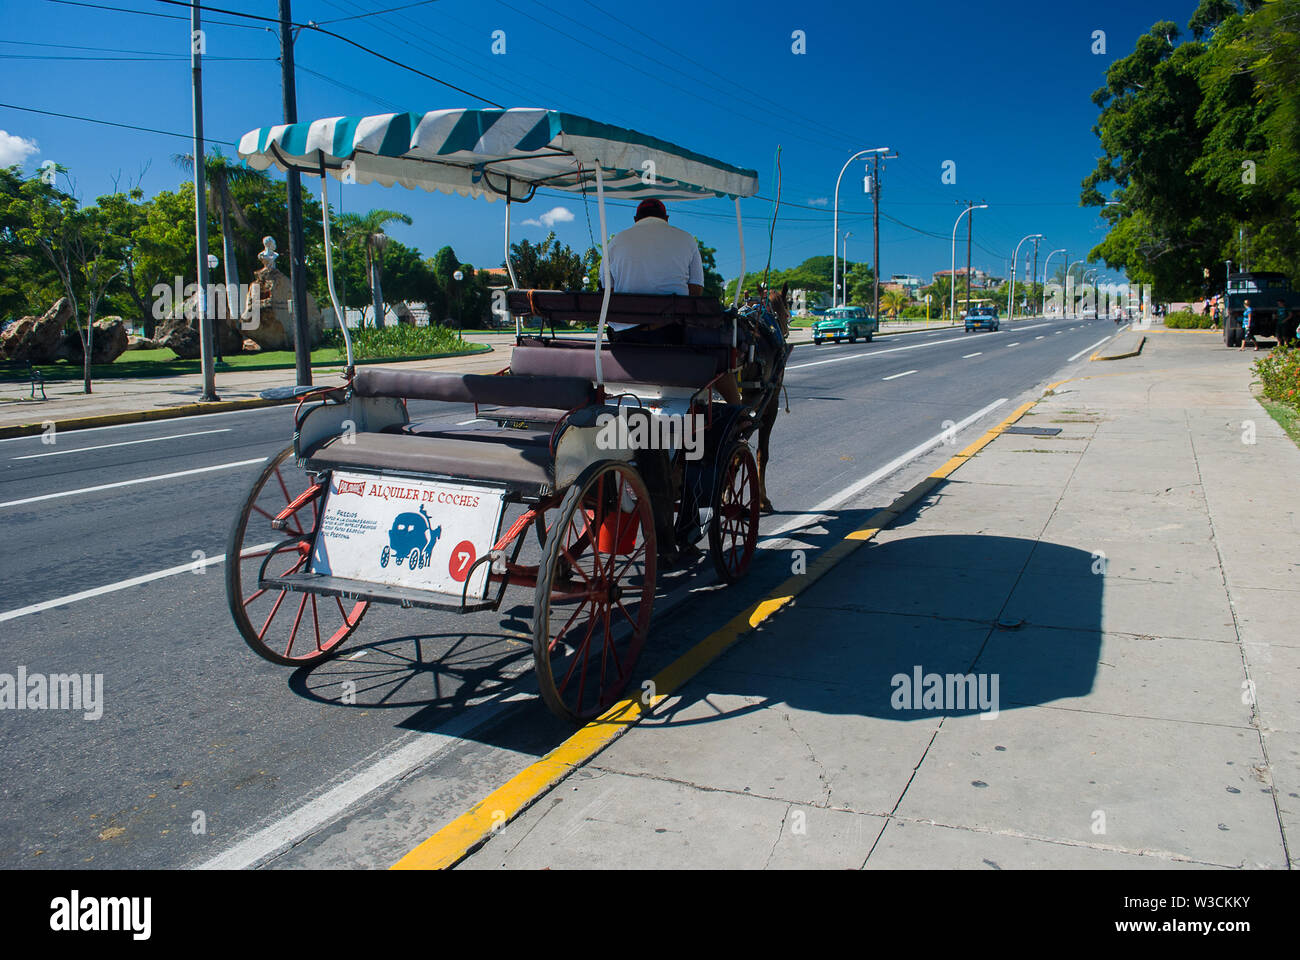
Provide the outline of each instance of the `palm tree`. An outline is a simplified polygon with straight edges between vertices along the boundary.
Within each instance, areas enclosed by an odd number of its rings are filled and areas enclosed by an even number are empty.
[[[252,232],[252,228],[242,208],[231,193],[231,185],[266,177],[263,173],[230,161],[222,153],[219,147],[213,147],[213,153],[204,159],[209,208],[217,211],[222,237],[227,300],[227,320],[237,320],[244,306],[230,299],[238,297],[239,279],[235,253],[235,237],[230,226],[232,218],[242,229]],[[193,172],[194,158],[192,154],[173,155],[173,160],[180,168]]]
[[[896,318],[909,303],[910,299],[904,291],[889,290],[884,292],[880,297],[881,306]]]
[[[414,221],[409,215],[391,210],[377,209],[363,215],[346,213],[339,216],[338,221],[341,232],[349,239],[355,238],[363,241],[367,259],[367,277],[371,292],[375,327],[382,325],[383,303],[381,284],[383,251],[389,239],[383,228],[391,222],[400,222],[409,225]]]

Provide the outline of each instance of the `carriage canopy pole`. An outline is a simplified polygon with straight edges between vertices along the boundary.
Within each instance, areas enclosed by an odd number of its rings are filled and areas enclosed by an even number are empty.
[[[612,288],[609,269],[608,250],[608,242],[601,161],[597,159],[595,165],[599,223],[602,237],[601,242],[601,270],[604,290],[598,324],[596,343],[595,366],[597,387],[603,386],[603,380],[601,362],[601,347],[605,335],[607,314]]]
[[[328,289],[336,318],[344,340],[347,360],[345,375],[350,380],[355,371],[352,343],[345,321],[345,315],[340,307],[335,288],[332,261],[330,231],[330,219],[327,182],[327,174],[323,151],[320,156],[320,167],[325,263]],[[382,318],[376,317],[376,325],[382,325]]]
[[[510,237],[510,219],[511,183],[507,178],[505,206],[506,211],[504,237],[504,258],[512,289],[518,289],[518,284],[511,260]],[[521,335],[521,322],[519,316],[515,316],[516,334],[517,340]]]
[[[745,277],[745,253],[740,199],[738,196],[735,200],[738,235],[738,240],[740,255],[740,273],[733,302],[733,308],[738,308],[741,299],[743,284]],[[737,344],[737,319],[733,317],[733,336],[732,347],[735,348]]]

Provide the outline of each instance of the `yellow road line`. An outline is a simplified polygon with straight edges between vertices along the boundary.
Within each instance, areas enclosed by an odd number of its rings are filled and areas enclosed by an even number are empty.
[[[1039,401],[1024,404],[904,494],[826,550],[808,566],[806,573],[791,576],[760,600],[753,603],[655,675],[643,697],[623,699],[537,761],[524,768],[510,780],[411,850],[391,869],[443,869],[456,864],[573,771],[585,764],[708,666],[746,634],[771,618],[840,562],[890,524],[1020,418]],[[1067,380],[1050,385],[1049,391]]]

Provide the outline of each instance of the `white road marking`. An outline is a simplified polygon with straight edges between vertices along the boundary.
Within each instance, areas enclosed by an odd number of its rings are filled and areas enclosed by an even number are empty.
[[[369,649],[362,649],[356,653],[346,659],[350,661],[359,659],[365,656],[370,652]]]
[[[917,370],[910,370],[882,378],[883,381],[887,381],[903,377],[918,372]]]
[[[1040,328],[1049,325],[1045,323],[1033,324],[1035,325],[1016,327],[1015,329],[1018,331],[1025,331]]]
[[[1063,331],[1057,330],[1059,331],[1055,331],[1056,336],[1057,335],[1060,335]]]
[[[962,359],[973,358],[982,355],[982,352],[975,352],[967,355],[963,355]]]
[[[944,442],[947,437],[955,437],[957,433],[1006,402],[1008,398],[1000,398],[958,422],[950,429],[937,434],[864,477],[858,480],[801,514],[796,514],[762,535],[765,541],[759,544],[765,548],[774,547],[785,541],[772,541],[786,531],[818,518],[820,514],[837,507],[858,493]]]
[[[230,432],[231,428],[218,429],[194,432],[106,444],[17,457],[11,459],[16,460],[25,460],[65,454],[85,452],[123,446],[220,433]]]
[[[1108,340],[1112,338],[1113,335],[1109,335],[1090,346],[1085,348],[1067,359],[1066,363],[1071,362],[1099,346]]]
[[[1035,336],[1035,340],[1040,340],[1045,339],[1045,335],[1040,335],[1036,337]]]
[[[480,417],[468,420],[459,422],[455,425],[466,425],[482,421],[487,422],[488,418]]]
[[[453,748],[471,731],[506,710],[509,704],[503,700],[484,703],[462,712],[437,731],[410,733],[401,739],[405,742],[338,784],[198,867],[202,870],[232,870],[252,867],[271,858],[288,849],[372,793]]]
[[[24,616],[140,585],[223,562],[225,558],[225,554],[194,561],[98,587],[20,608],[0,613],[0,623]],[[260,551],[275,546],[275,541],[245,548],[244,554]]]
[[[267,456],[251,459],[149,477],[140,478],[56,493],[9,501],[0,503],[0,508],[15,506],[129,486],[211,472],[262,463],[266,462]]]
[[[795,370],[830,363],[881,356],[888,353],[919,349],[935,345],[954,342],[962,342],[965,337],[958,337],[926,343],[922,343],[906,346],[853,354],[834,358],[787,366],[786,370]]]
[[[1013,342],[1006,345],[1008,347],[1013,347],[1021,344],[1018,340],[1017,342]]]
[[[158,425],[169,421],[182,419],[190,421],[213,417],[218,417],[257,412],[276,409],[275,405],[266,407],[254,407],[204,414],[188,415],[184,417],[164,418],[148,421],[140,421],[89,428],[81,428],[74,431],[69,429],[62,432],[82,434],[94,431],[111,430],[152,425]],[[0,439],[0,443],[35,439],[40,435],[30,435]]]

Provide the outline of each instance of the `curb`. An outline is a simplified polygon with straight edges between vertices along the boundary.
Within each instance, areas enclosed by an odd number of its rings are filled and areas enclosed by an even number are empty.
[[[741,639],[779,612],[849,555],[878,534],[1051,393],[1062,381],[1049,385],[1038,399],[1026,402],[944,464],[825,551],[808,566],[806,573],[788,578],[759,600],[754,602],[662,670],[648,684],[638,698],[622,700],[460,815],[402,857],[391,869],[446,869],[454,866],[482,846],[499,829],[523,813],[569,775],[586,764]]]
[[[1108,355],[1103,356],[1097,351],[1089,357],[1090,362],[1119,360],[1133,357],[1140,356],[1147,337],[1144,333],[1139,339],[1136,349],[1130,352],[1120,354]]]
[[[258,397],[240,400],[194,403],[137,411],[125,411],[118,413],[4,426],[0,426],[0,440],[42,434],[52,425],[56,432],[71,431],[140,422],[146,422],[296,403],[299,398],[295,397],[282,400],[269,400]],[[492,352],[495,348],[484,344],[481,349],[452,353],[444,353],[425,356],[357,361],[356,366],[390,363],[401,363],[461,356],[469,356]],[[340,366],[338,361],[326,361],[312,364],[312,368]],[[294,369],[292,365],[261,368],[265,370]]]

